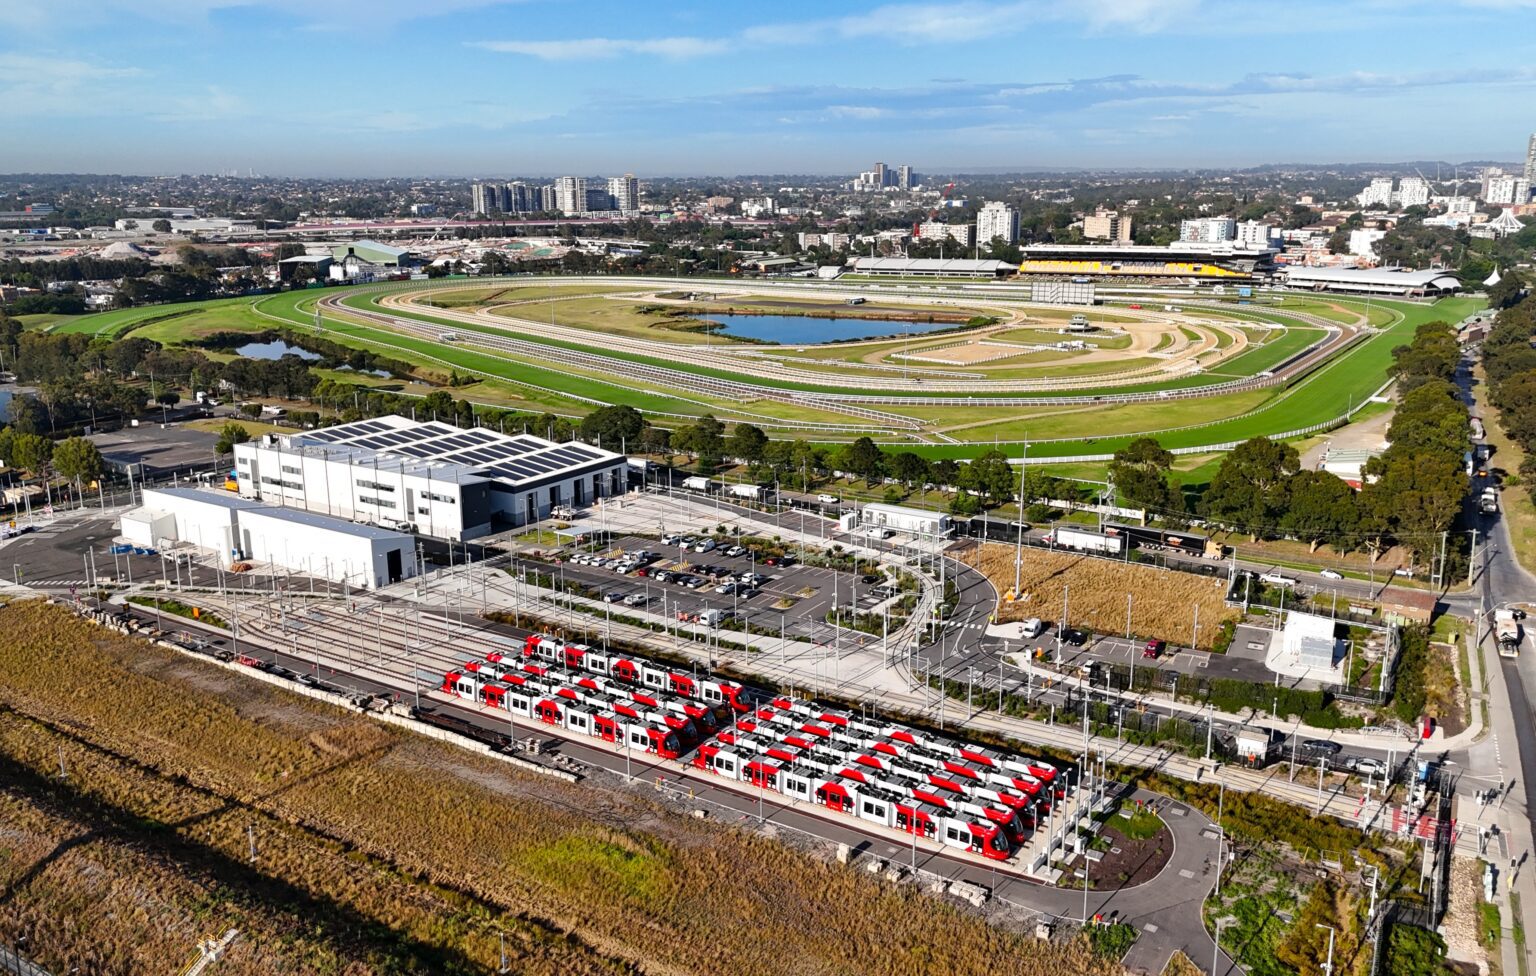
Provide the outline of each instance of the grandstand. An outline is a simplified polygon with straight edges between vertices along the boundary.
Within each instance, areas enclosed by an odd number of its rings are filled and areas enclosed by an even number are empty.
[[[1180,243],[1162,247],[1127,245],[1032,245],[1024,247],[1019,273],[1029,275],[1051,275],[1096,278],[1144,278],[1245,281],[1266,277],[1274,271],[1274,251],[1266,248],[1247,248],[1226,244]]]

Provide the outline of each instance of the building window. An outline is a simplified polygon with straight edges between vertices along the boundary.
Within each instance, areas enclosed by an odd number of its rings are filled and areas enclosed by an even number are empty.
[[[431,492],[422,493],[422,497],[431,500],[451,504],[456,504],[456,499],[450,496]]]
[[[303,471],[300,467],[287,465],[286,464],[281,467],[282,472],[295,475],[302,475]]]
[[[379,508],[390,509],[395,509],[396,505],[393,501],[377,498],[377,497],[361,495],[357,497],[360,504],[371,505]]]
[[[358,487],[391,493],[395,492],[395,487],[390,485],[364,480],[358,480],[356,483]]]

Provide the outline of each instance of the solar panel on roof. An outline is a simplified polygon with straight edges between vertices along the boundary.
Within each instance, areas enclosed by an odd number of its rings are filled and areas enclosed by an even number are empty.
[[[418,458],[425,458],[433,456],[435,452],[419,444],[406,444],[393,449],[398,453],[404,454]]]

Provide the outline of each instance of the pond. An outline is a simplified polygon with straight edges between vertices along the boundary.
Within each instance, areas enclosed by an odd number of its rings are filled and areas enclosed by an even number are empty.
[[[316,361],[322,358],[319,354],[308,351],[279,339],[266,342],[253,342],[237,347],[234,351],[238,356],[263,360],[277,360],[287,355],[294,355],[306,361]]]
[[[839,340],[848,340],[907,334],[919,334],[956,328],[961,323],[908,320],[882,320],[845,317],[799,316],[709,313],[701,318],[723,324],[721,334],[790,345],[807,345]]]

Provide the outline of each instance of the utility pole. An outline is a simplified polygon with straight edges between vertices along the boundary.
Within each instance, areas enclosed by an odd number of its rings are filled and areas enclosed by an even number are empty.
[[[1323,966],[1324,976],[1333,976],[1333,956],[1336,931],[1334,926],[1318,923],[1314,923],[1314,928],[1326,928],[1329,932],[1329,939],[1327,956],[1327,960]]]

